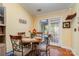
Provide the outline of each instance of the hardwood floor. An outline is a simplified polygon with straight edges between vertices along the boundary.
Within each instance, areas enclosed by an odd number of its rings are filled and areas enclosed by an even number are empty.
[[[50,56],[74,56],[74,55],[71,50],[63,48],[58,46],[51,45],[49,46],[50,52]]]
[[[47,55],[52,56],[74,56],[74,55],[71,50],[63,48],[58,46],[53,45],[49,45],[51,46],[48,46],[49,52],[48,51],[49,54]],[[36,50],[31,51],[28,55],[29,56],[40,56],[38,53],[40,52],[37,52],[37,54],[35,54]],[[45,52],[41,52],[42,55],[41,56],[47,56],[46,55],[46,53]]]

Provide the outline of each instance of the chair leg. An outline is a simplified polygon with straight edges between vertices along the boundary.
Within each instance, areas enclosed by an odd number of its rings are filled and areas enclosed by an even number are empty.
[[[13,51],[13,56],[14,54],[14,49]]]
[[[50,48],[49,50],[49,57],[50,55]]]
[[[23,55],[23,45],[22,47],[22,57]]]
[[[23,55],[23,50],[22,52],[22,57]]]

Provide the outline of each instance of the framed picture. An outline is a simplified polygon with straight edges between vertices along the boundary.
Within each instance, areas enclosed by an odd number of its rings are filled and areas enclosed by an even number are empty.
[[[63,22],[63,28],[70,28],[70,22]]]
[[[23,24],[26,24],[27,22],[27,21],[23,19],[19,19],[19,22]]]

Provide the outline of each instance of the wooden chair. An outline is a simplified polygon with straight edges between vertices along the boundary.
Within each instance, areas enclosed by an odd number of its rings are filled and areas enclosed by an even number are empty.
[[[31,37],[26,37],[25,32],[18,32],[18,35],[26,38],[30,38]],[[32,47],[31,46],[31,44],[29,43],[24,43],[23,45],[28,48]]]
[[[32,48],[32,50],[36,50],[36,47],[37,43],[32,43],[32,44],[28,42],[26,43],[23,44],[23,45],[28,48]],[[25,32],[18,32],[18,35],[24,37],[28,39],[29,38],[31,37],[26,37],[25,34]],[[36,53],[36,51],[31,54],[31,55]]]
[[[47,37],[48,38],[44,38],[43,42],[40,43],[38,49],[39,49],[39,53],[41,54],[38,55],[43,56],[50,56],[50,52],[48,47],[49,45],[49,38]]]
[[[10,37],[12,45],[14,55],[18,56],[22,56],[28,54],[31,50],[32,49],[25,48],[23,45],[22,41],[22,37],[20,36],[16,36],[10,35]]]

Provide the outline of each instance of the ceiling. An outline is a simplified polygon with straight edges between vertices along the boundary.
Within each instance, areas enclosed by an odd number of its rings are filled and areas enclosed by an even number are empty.
[[[60,10],[69,8],[74,6],[74,3],[21,3],[21,4],[30,14],[34,16],[39,15],[50,12]],[[37,9],[42,9],[40,10],[42,11],[38,10],[40,11],[38,13]]]

